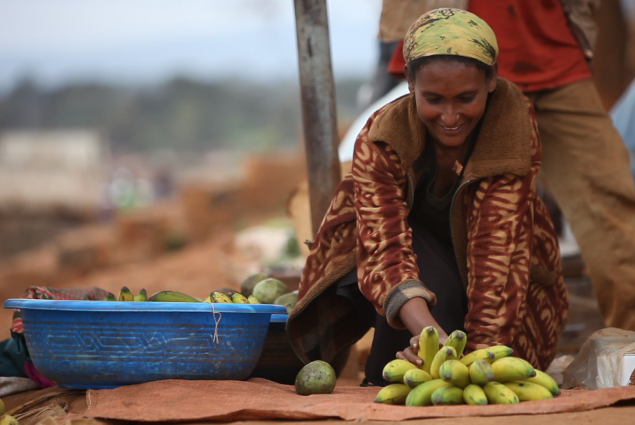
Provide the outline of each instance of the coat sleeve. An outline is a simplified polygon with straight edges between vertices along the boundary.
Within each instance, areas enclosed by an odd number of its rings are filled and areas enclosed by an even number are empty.
[[[528,174],[524,176],[509,174],[492,177],[481,181],[473,197],[472,213],[468,218],[468,285],[467,289],[468,309],[465,325],[468,336],[468,351],[498,344],[511,345],[522,325],[530,279],[534,215],[537,196],[536,187],[536,177],[541,161],[540,143],[533,109],[530,105],[532,162]]]
[[[398,317],[399,310],[404,303],[413,297],[422,297],[432,306],[436,301],[435,295],[421,283],[415,255],[412,249],[412,232],[407,222],[408,210],[405,194],[407,186],[407,178],[397,154],[384,143],[369,142],[366,137],[367,132],[363,130],[356,143],[352,167],[358,234],[357,253],[358,275],[360,289],[364,296],[372,302],[378,312],[386,316],[390,325],[397,328],[405,327]]]

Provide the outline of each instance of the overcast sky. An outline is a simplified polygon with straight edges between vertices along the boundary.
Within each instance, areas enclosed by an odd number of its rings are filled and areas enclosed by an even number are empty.
[[[6,90],[27,74],[41,84],[53,85],[76,80],[109,80],[130,83],[159,81],[179,74],[209,79],[215,79],[233,76],[261,80],[276,78],[297,78],[297,52],[293,0],[0,0],[0,90]],[[333,65],[336,78],[351,76],[370,77],[377,57],[377,32],[381,0],[328,0]]]

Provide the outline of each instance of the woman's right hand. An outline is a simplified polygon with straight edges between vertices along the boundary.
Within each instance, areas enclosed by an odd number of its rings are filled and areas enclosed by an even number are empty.
[[[410,340],[410,345],[402,351],[397,352],[396,358],[408,361],[414,364],[420,368],[423,364],[423,360],[418,356],[419,346],[419,335],[414,335]],[[442,347],[445,343],[448,337],[448,336],[442,329],[439,333],[439,347]]]

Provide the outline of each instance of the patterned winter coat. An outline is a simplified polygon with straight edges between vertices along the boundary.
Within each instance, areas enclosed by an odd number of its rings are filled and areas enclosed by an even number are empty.
[[[496,89],[491,95],[473,152],[467,164],[451,208],[451,221],[453,245],[468,298],[468,312],[464,324],[469,337],[467,351],[497,344],[510,345],[520,357],[545,370],[556,354],[558,340],[567,320],[568,303],[556,235],[544,205],[536,191],[536,178],[541,162],[541,149],[533,107],[516,86],[499,77]],[[352,170],[341,182],[314,241],[301,278],[298,303],[289,317],[287,331],[296,354],[306,362],[318,359],[336,363],[344,358],[345,351],[369,329],[345,298],[336,295],[334,282],[356,267],[361,291],[394,328],[403,328],[398,313],[403,303],[414,297],[422,297],[433,307],[436,296],[425,287],[425,275],[421,280],[411,244],[413,235],[406,221],[419,177],[412,166],[425,147],[426,131],[417,114],[413,95],[407,95],[383,107],[370,118],[356,141]]]

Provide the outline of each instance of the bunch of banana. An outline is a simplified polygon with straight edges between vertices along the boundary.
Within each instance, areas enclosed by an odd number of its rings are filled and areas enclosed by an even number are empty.
[[[208,297],[204,299],[204,302],[211,303],[241,303],[260,304],[258,300],[254,295],[250,295],[247,297],[238,292],[234,292],[231,297],[221,292],[217,291],[212,291]]]
[[[133,295],[131,291],[127,286],[123,286],[116,297],[112,292],[108,292],[104,300],[107,301],[148,301],[147,293],[145,289],[141,289],[137,295]]]
[[[477,350],[462,356],[467,340],[467,335],[459,330],[452,332],[443,346],[439,348],[438,331],[432,326],[423,329],[419,339],[419,356],[423,361],[423,365],[419,367],[405,360],[395,359],[388,363],[383,370],[383,378],[391,384],[381,389],[374,402],[389,404],[402,404],[412,406],[466,404],[470,405],[507,404],[551,398],[560,394],[557,384],[548,374],[536,369],[529,362],[517,357],[513,357],[513,350],[507,346],[499,345]]]

